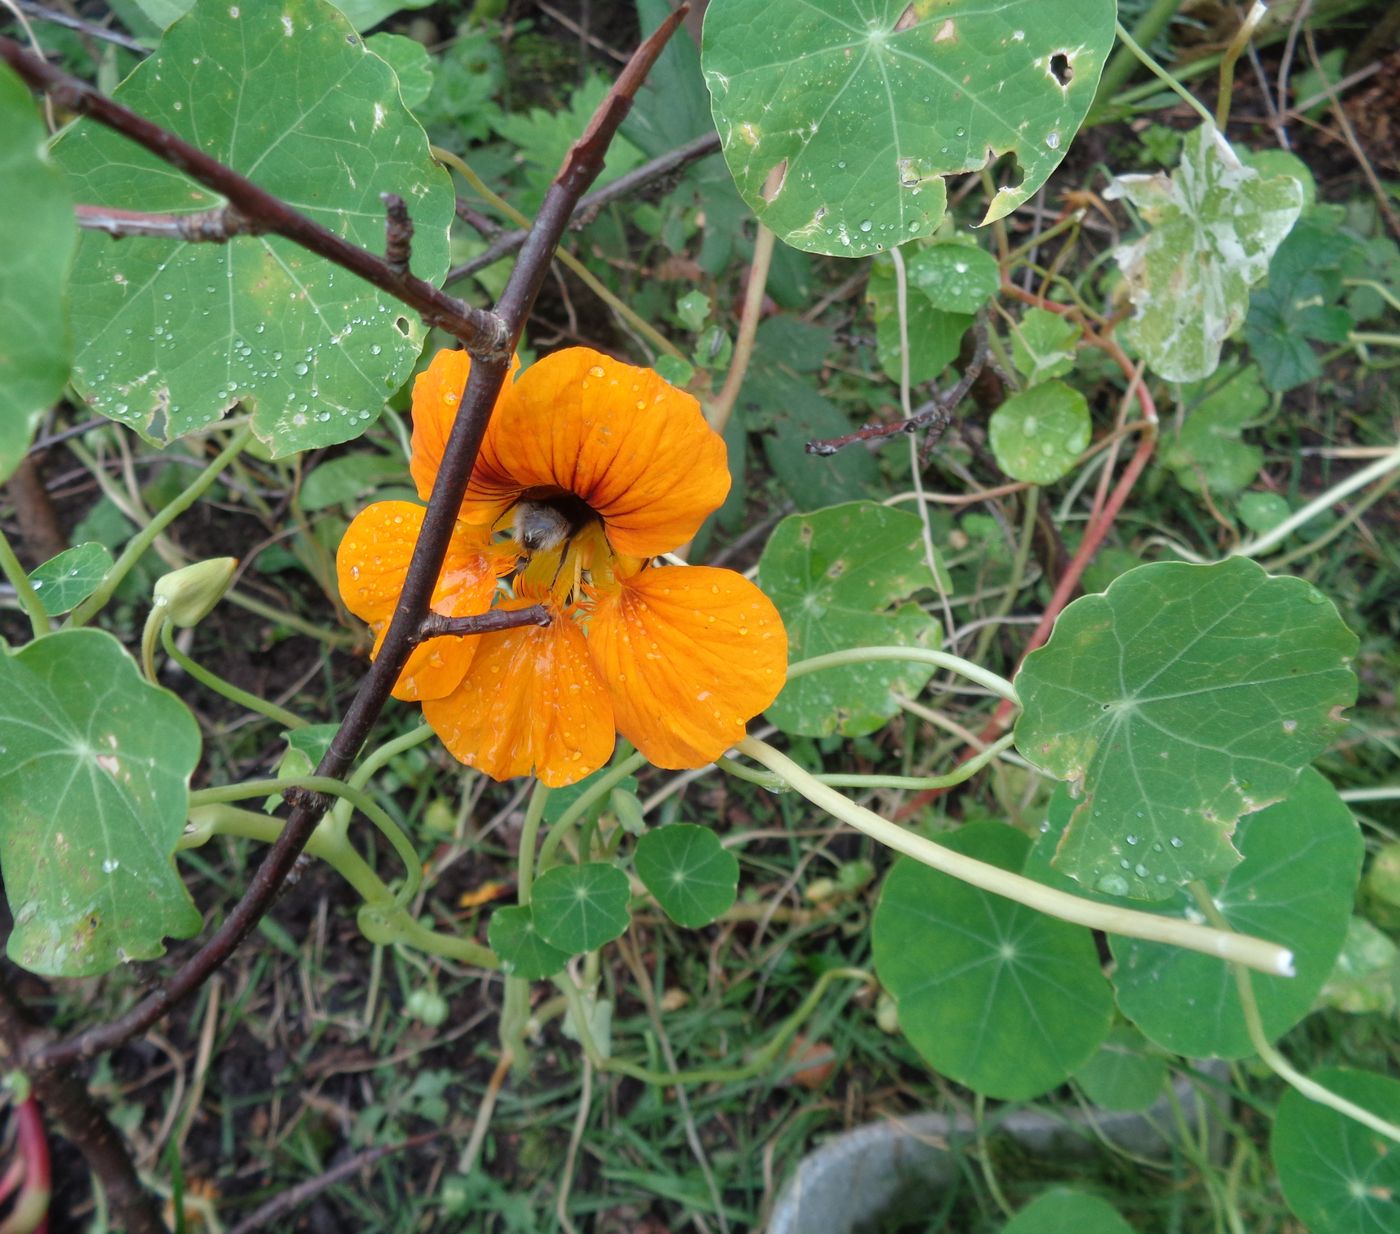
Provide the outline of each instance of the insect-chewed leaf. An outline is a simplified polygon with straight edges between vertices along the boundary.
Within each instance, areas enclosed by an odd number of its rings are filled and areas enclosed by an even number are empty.
[[[15,924],[6,948],[14,962],[44,975],[83,976],[104,972],[122,961],[161,956],[165,936],[189,937],[202,922],[172,864],[172,854],[187,817],[189,777],[199,757],[201,740],[192,714],[171,692],[147,683],[118,641],[105,632],[79,629],[40,637],[15,654],[0,651],[0,865]]]
[[[1112,895],[1164,900],[1187,881],[1228,871],[1240,858],[1229,838],[1239,817],[1285,797],[1303,768],[1337,736],[1344,723],[1338,712],[1355,701],[1356,679],[1350,665],[1358,644],[1328,599],[1305,580],[1270,576],[1254,562],[1235,557],[1210,566],[1160,562],[1122,574],[1103,594],[1082,597],[1063,611],[1047,644],[1027,657],[1015,681],[1024,708],[1015,728],[1017,748],[1028,760],[1083,793],[1059,849],[1056,865],[1084,885]]]
[[[240,236],[222,245],[153,238],[112,239],[90,231],[83,236],[72,285],[73,325],[83,343],[74,363],[73,382],[93,408],[161,444],[215,421],[238,402],[252,410],[254,430],[279,456],[347,440],[362,433],[408,374],[421,348],[425,328],[396,301],[350,273],[277,236]],[[378,252],[384,244],[383,191],[403,196],[413,217],[413,272],[434,283],[445,274],[453,196],[447,174],[432,160],[424,132],[404,106],[392,68],[366,48],[339,11],[323,0],[244,5],[202,0],[168,30],[156,51],[117,88],[112,97],[188,140],[347,239]],[[111,207],[184,214],[217,208],[225,202],[170,166],[93,122],[81,121],[62,136],[54,151],[84,200]]]
[[[1113,35],[1115,7],[1111,0],[1005,0],[993,7],[964,0],[765,0],[711,0],[705,18],[702,63],[726,160],[745,202],[767,226],[795,248],[837,256],[863,256],[933,232],[947,203],[943,176],[981,169],[1000,154],[1014,153],[1023,176],[996,193],[983,222],[1002,218],[1035,193],[1058,165],[1091,104]]]

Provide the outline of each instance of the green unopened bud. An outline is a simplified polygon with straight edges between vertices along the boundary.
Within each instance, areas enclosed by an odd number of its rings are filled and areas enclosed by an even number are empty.
[[[233,557],[223,557],[198,562],[164,575],[153,585],[154,604],[172,624],[182,627],[194,627],[212,610],[227,590],[239,562]]]

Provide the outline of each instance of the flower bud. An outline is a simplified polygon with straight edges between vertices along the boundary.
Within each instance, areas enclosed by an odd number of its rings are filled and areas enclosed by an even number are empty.
[[[198,562],[164,575],[155,584],[153,590],[155,606],[164,611],[169,621],[179,627],[191,627],[198,624],[215,606],[227,590],[238,564],[236,558],[224,557]]]

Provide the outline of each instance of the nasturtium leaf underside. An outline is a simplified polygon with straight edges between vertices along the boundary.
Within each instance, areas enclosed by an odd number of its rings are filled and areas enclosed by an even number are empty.
[[[501,961],[502,971],[508,975],[528,980],[539,980],[561,972],[569,960],[570,952],[554,947],[539,935],[530,906],[513,906],[497,909],[491,916],[488,927],[488,943]]]
[[[993,413],[989,425],[989,439],[999,467],[1012,479],[1037,484],[1053,483],[1068,473],[1089,443],[1092,425],[1087,401],[1079,391],[1058,381],[1046,381],[1009,398]]]
[[[629,920],[630,885],[627,877],[616,865],[594,862],[554,867],[543,874],[534,882],[531,905],[535,925],[543,939],[552,946],[571,954],[594,950],[617,938],[626,930]]]
[[[1240,859],[1229,839],[1238,818],[1285,797],[1304,767],[1334,740],[1345,724],[1338,713],[1355,699],[1356,679],[1350,665],[1358,644],[1327,597],[1301,578],[1273,577],[1245,558],[1208,565],[1161,563],[1140,567],[1117,578],[1103,594],[1082,597],[1063,611],[1047,644],[1027,657],[1015,681],[1024,708],[1014,728],[1017,748],[1030,762],[1073,786],[1082,797],[1058,850],[1056,865],[1083,885],[1117,896],[1163,900],[1189,880],[1226,872]]]
[[[1197,493],[1203,484],[1213,492],[1233,493],[1250,484],[1258,473],[1264,458],[1262,449],[1242,440],[1243,427],[1260,417],[1269,404],[1269,396],[1261,385],[1258,368],[1251,366],[1221,368],[1210,381],[1183,386],[1180,398],[1188,410],[1185,421],[1163,450],[1162,461],[1175,472],[1182,486]]]
[[[918,515],[869,502],[857,502],[784,519],[773,532],[759,562],[758,583],[776,604],[787,628],[791,662],[851,648],[888,645],[930,647],[938,640],[938,624],[915,605],[899,603],[922,589],[934,589]],[[765,715],[784,732],[808,735],[858,735],[879,729],[899,708],[898,696],[910,696],[920,691],[934,671],[930,665],[897,661],[868,661],[819,671],[790,681]]]
[[[1014,1216],[1000,1234],[1114,1234],[1134,1234],[1133,1229],[1109,1202],[1098,1196],[1061,1187],[1055,1187],[1039,1196]]]
[[[1274,1041],[1308,1013],[1333,967],[1346,936],[1364,850],[1361,834],[1348,808],[1322,774],[1309,767],[1285,799],[1241,821],[1237,837],[1242,860],[1228,875],[1207,880],[1209,892],[1232,930],[1284,944],[1294,952],[1295,977],[1254,974],[1250,976],[1266,1035]],[[1154,1042],[1176,1053],[1192,1057],[1242,1058],[1254,1054],[1244,1022],[1233,972],[1222,960],[1162,944],[1109,936],[1117,962],[1113,975],[1120,1009]],[[1198,921],[1200,909],[1188,891],[1181,891],[1161,911]]]
[[[28,577],[48,613],[53,616],[68,612],[92,594],[114,562],[111,553],[100,543],[85,542],[63,551],[36,568]]]
[[[37,419],[60,395],[68,375],[71,342],[65,308],[64,282],[78,238],[69,188],[45,152],[45,132],[30,91],[6,65],[0,64],[0,219],[0,234],[6,238],[0,249],[0,482],[10,475],[25,454]]]
[[[1287,1204],[1313,1234],[1393,1234],[1400,1229],[1400,1153],[1392,1140],[1344,1114],[1288,1088],[1281,1099],[1272,1132],[1270,1151]],[[1400,1082],[1391,1076],[1341,1068],[1320,1070],[1311,1078],[1329,1090],[1393,1124],[1400,1121]]]
[[[674,824],[651,830],[638,840],[634,860],[638,876],[672,920],[683,926],[698,927],[711,923],[731,907],[736,899],[739,868],[737,859],[724,847],[712,830],[692,824]]]
[[[1032,307],[1027,310],[1016,328],[1011,333],[1012,359],[1016,370],[1032,384],[1067,374],[1074,366],[1076,360],[1074,345],[1082,329],[1060,314],[1044,309]]]
[[[1136,207],[1151,230],[1116,252],[1136,311],[1124,328],[1124,337],[1142,355],[1151,371],[1170,381],[1202,380],[1217,368],[1223,342],[1243,324],[1249,304],[1249,290],[1268,270],[1270,258],[1298,218],[1303,202],[1303,187],[1289,175],[1264,177],[1242,163],[1215,127],[1204,125],[1187,136],[1176,174],[1128,175],[1115,178],[1103,195],[1110,199],[1124,197]]]
[[[1108,1110],[1142,1111],[1152,1106],[1161,1092],[1167,1076],[1167,1062],[1160,1054],[1152,1053],[1144,1036],[1132,1026],[1120,1025],[1113,1028],[1094,1056],[1073,1074],[1073,1078],[1093,1104]]]
[[[432,87],[432,62],[426,48],[418,40],[402,35],[382,32],[373,35],[365,40],[368,49],[391,65],[399,81],[401,96],[405,106],[411,109],[418,107],[430,94]]]
[[[865,5],[853,0],[712,0],[706,13],[701,60],[726,161],[746,204],[787,243],[809,252],[858,257],[932,233],[947,203],[944,176],[980,169],[1001,153],[1014,153],[1022,177],[997,191],[983,222],[1002,218],[1036,192],[1060,162],[1093,99],[1106,54],[1112,45],[1115,7],[1109,0],[1012,0],[990,7],[963,0],[873,0]]]
[[[1400,991],[1400,948],[1383,932],[1365,918],[1354,915],[1348,923],[1347,935],[1332,971],[1319,995],[1319,1003],[1352,1014],[1378,1013],[1384,1016],[1394,1016]]]
[[[881,984],[897,1001],[901,1031],[937,1071],[984,1094],[1008,1100],[1025,1100],[1056,1087],[1093,1055],[1111,1026],[1112,1000],[1089,931],[1046,916],[1030,908],[976,888],[906,857],[897,861],[884,882],[872,927],[874,961]],[[1019,870],[1029,846],[1028,837],[1002,824],[978,822],[939,840],[948,847],[1004,868]]]
[[[15,924],[6,948],[11,959],[31,971],[52,976],[85,976],[107,971],[121,961],[159,957],[165,936],[189,937],[202,923],[171,859],[186,819],[189,778],[201,753],[198,728],[189,710],[171,693],[146,682],[117,640],[101,630],[71,630],[44,636],[15,653],[0,652],[0,866]]]
[[[72,381],[94,409],[160,444],[210,424],[239,402],[252,411],[254,432],[279,456],[359,436],[409,374],[423,342],[424,327],[404,306],[348,272],[277,236],[240,236],[223,245],[137,237],[117,241],[90,231],[83,236],[73,279],[73,327],[81,342]],[[338,11],[323,0],[237,5],[203,0],[168,30],[159,47],[114,92],[115,99],[186,138],[344,238],[378,252],[384,245],[383,191],[402,195],[414,220],[413,272],[434,283],[445,273],[453,197],[447,174],[431,160],[424,132],[403,106],[392,69],[367,50]],[[185,214],[220,207],[224,201],[120,136],[82,120],[58,141],[55,154],[85,201],[113,207]]]

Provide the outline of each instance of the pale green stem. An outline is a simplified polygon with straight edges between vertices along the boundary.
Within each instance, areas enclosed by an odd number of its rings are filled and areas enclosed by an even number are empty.
[[[1387,454],[1328,490],[1292,514],[1268,532],[1254,540],[1237,546],[1232,555],[1250,557],[1258,556],[1284,540],[1297,529],[1327,510],[1355,491],[1400,467],[1400,445]]]
[[[536,849],[538,833],[543,817],[544,809],[551,790],[540,781],[536,781],[526,810],[520,839],[517,868],[517,900],[522,907],[530,904],[533,880],[536,867]]]
[[[1381,297],[1396,311],[1400,313],[1400,298],[1383,284],[1371,279],[1355,278],[1346,278],[1342,280],[1344,286],[1351,287],[1363,287],[1368,288]]]
[[[1024,578],[1034,537],[1040,490],[1037,486],[1031,486],[1025,492],[1021,536],[1013,559],[1011,573],[1005,593],[991,615],[998,620],[1006,616],[1014,606]],[[974,646],[972,660],[979,663],[984,660],[991,643],[997,632],[997,620],[983,627]]]
[[[1386,477],[1368,494],[1357,502],[1322,535],[1294,549],[1261,563],[1271,573],[1278,573],[1295,561],[1313,555],[1337,538],[1345,534],[1349,528],[1362,518],[1371,507],[1384,498],[1389,491],[1400,481],[1400,471]]]
[[[64,628],[85,625],[105,606],[119,585],[165,528],[194,504],[213,484],[228,465],[246,446],[252,435],[251,425],[244,425],[235,432],[228,444],[196,477],[184,490],[157,512],[151,520],[134,535],[95,591],[72,611]]]
[[[932,649],[894,646],[856,648],[826,654],[801,661],[789,666],[787,674],[788,681],[825,669],[878,661],[900,661],[932,664],[952,671],[982,686],[1001,697],[1019,706],[1019,699],[1012,684],[999,676],[964,658]]]
[[[1391,785],[1378,787],[1342,790],[1339,795],[1343,801],[1368,801],[1400,799],[1400,785]]]
[[[1220,64],[1220,80],[1215,119],[1216,126],[1224,131],[1229,116],[1235,64],[1257,27],[1267,13],[1267,7],[1256,0],[1225,51]]]
[[[439,934],[420,925],[402,908],[380,878],[344,839],[318,828],[313,833],[304,851],[330,864],[365,901],[361,916],[361,927],[371,941],[380,944],[403,943],[430,954],[493,970],[500,969],[499,959],[489,950],[471,940]],[[277,818],[227,804],[197,804],[190,809],[190,828],[176,844],[177,851],[203,846],[214,835],[240,836],[271,845],[280,836],[284,823]]]
[[[16,597],[29,619],[33,635],[36,639],[50,633],[51,627],[49,615],[38,595],[31,584],[8,539],[0,528],[0,570],[15,589]]]
[[[1217,127],[1213,118],[1207,109],[1190,92],[1185,89],[1175,77],[1157,63],[1137,42],[1121,23],[1115,22],[1115,27],[1118,38],[1131,53],[1199,115],[1205,125],[1212,129]]]
[[[305,776],[246,781],[232,785],[197,790],[190,793],[191,807],[242,800],[252,797],[286,793],[290,789],[299,789],[344,799],[365,815],[389,841],[405,864],[405,880],[396,898],[400,904],[406,904],[415,897],[422,883],[421,861],[415,848],[391,817],[365,792],[335,778],[318,776]]]
[[[274,623],[286,626],[331,647],[350,647],[357,641],[356,636],[346,631],[338,631],[319,626],[287,611],[280,610],[238,589],[230,589],[223,599],[256,614]]]
[[[1272,1071],[1303,1096],[1317,1103],[1330,1108],[1396,1142],[1400,1142],[1400,1127],[1333,1092],[1295,1070],[1269,1040],[1265,1032],[1249,973],[1238,963],[1231,962],[1230,966],[1234,976],[1248,1034],[1258,1056]],[[1223,928],[1227,923],[1206,888],[1198,881],[1189,885],[1198,905],[1207,918]]]
[[[813,775],[817,781],[832,788],[890,789],[916,791],[953,787],[969,779],[1014,743],[1014,734],[1008,733],[986,749],[957,766],[955,770],[945,775],[924,777],[891,775],[824,773]],[[780,776],[750,769],[722,755],[716,762],[720,769],[740,779],[757,784],[772,791],[786,791],[789,786]]]
[[[307,726],[309,722],[284,708],[240,688],[225,680],[184,654],[175,644],[168,622],[161,622],[160,634],[167,655],[193,678],[208,688],[250,711],[260,714],[286,728],[294,730]],[[153,610],[152,619],[159,615]]]
[[[1005,897],[1056,918],[1106,932],[1170,944],[1217,957],[1235,960],[1274,975],[1293,976],[1293,958],[1290,950],[1260,939],[1194,924],[1188,921],[1098,903],[1051,888],[1025,877],[950,850],[886,820],[821,783],[786,756],[764,742],[748,736],[736,748],[774,772],[819,808],[890,848],[971,885]]]
[[[723,434],[737,400],[750,365],[775,243],[775,234],[759,222],[756,236],[748,283],[728,372],[718,395],[705,405],[704,412],[710,427],[717,433]]]
[[[397,755],[422,743],[431,737],[434,731],[431,726],[425,723],[383,744],[365,756],[347,782],[352,788],[363,789],[376,772]]]
[[[550,829],[542,846],[537,864],[541,871],[549,868],[554,862],[554,856],[563,840],[574,828],[577,822],[596,802],[609,793],[620,782],[646,764],[646,757],[638,753],[634,753],[606,771],[574,800]]]
[[[661,1072],[616,1058],[604,1058],[591,1034],[580,990],[565,973],[553,980],[564,996],[585,1054],[597,1069],[621,1074],[652,1085],[665,1086],[680,1084],[722,1084],[743,1082],[758,1076],[771,1067],[807,1019],[815,1012],[828,987],[837,980],[873,981],[871,974],[857,968],[836,968],[826,970],[820,975],[803,1001],[778,1029],[772,1038],[753,1055],[748,1063],[735,1068],[706,1068]]]
[[[679,349],[606,287],[582,262],[566,249],[559,247],[553,254],[615,312],[662,353],[684,361],[685,357]],[[530,229],[531,220],[489,188],[476,174],[466,162],[453,152],[435,146],[430,148],[434,158],[454,168],[485,201],[520,227]]]
[[[1095,112],[1101,111],[1122,86],[1132,72],[1133,55],[1125,46],[1115,52],[1102,75],[1091,110]],[[1169,23],[1181,4],[1181,0],[1154,0],[1150,8],[1138,19],[1134,32],[1136,39],[1145,45],[1150,44]]]

